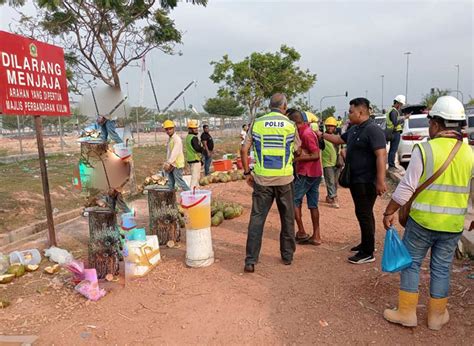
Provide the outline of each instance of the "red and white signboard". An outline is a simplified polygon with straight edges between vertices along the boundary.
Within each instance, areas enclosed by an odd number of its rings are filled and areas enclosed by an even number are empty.
[[[6,32],[0,30],[0,114],[23,115],[69,116],[70,112],[64,55],[62,48]]]

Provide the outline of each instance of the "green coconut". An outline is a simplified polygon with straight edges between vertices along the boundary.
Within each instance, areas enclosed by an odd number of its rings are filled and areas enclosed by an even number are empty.
[[[227,219],[231,219],[235,217],[236,213],[235,214],[235,209],[229,206],[224,209],[224,217],[227,221]]]
[[[8,269],[7,273],[10,274],[14,274],[16,278],[17,277],[20,277],[24,275],[26,270],[24,265],[16,263],[17,264],[12,264]]]
[[[218,226],[222,223],[223,219],[220,218],[220,217],[216,215],[211,218],[211,225],[214,226]]]

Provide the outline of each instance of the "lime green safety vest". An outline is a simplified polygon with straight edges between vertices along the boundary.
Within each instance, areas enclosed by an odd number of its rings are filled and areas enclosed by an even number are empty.
[[[186,138],[186,160],[187,162],[200,161],[201,159],[201,154],[195,151],[191,143],[192,139],[197,136],[193,134],[188,134]]]
[[[398,111],[397,112],[397,114],[400,114],[398,110],[395,108],[393,107],[387,112],[386,117],[386,127],[389,129],[393,129],[394,127],[394,125],[390,118],[390,114],[392,110]],[[400,132],[402,131],[402,124],[398,124],[393,131]],[[398,117],[397,115],[397,119],[398,121]]]
[[[181,150],[181,152],[177,157],[175,162],[174,165],[177,168],[184,168],[184,156],[182,152]],[[169,138],[169,151],[168,155],[172,152],[175,144],[175,141],[174,136],[178,136],[179,135],[175,134],[173,136]]]
[[[447,168],[434,182],[419,194],[412,204],[410,215],[417,223],[427,229],[437,231],[457,233],[462,232],[467,211],[470,191],[470,181],[473,173],[474,157],[472,150],[467,144],[462,144],[461,148]],[[441,167],[448,157],[456,142],[456,139],[446,138],[438,138],[417,145],[421,150],[423,161],[423,173],[419,182],[419,186],[428,179]]]
[[[269,177],[282,176],[293,176],[293,152],[296,128],[293,122],[279,112],[272,112],[256,119],[253,125],[252,130],[253,147],[255,159],[254,171],[256,175]]]

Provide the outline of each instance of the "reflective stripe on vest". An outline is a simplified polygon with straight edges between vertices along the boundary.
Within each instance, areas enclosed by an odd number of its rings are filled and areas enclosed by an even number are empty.
[[[256,119],[252,128],[253,148],[256,162],[254,168],[255,174],[262,176],[291,176],[293,173],[293,146],[296,128],[293,122],[283,115],[276,112],[272,112],[268,114]]]
[[[186,138],[186,161],[188,162],[199,161],[201,160],[201,156],[200,153],[196,152],[193,147],[191,141],[192,143],[192,140],[195,136],[197,139],[197,136],[193,134],[188,134]]]
[[[417,196],[412,205],[410,216],[420,225],[425,228],[436,231],[457,233],[463,230],[468,201],[470,190],[470,183],[474,161],[474,155],[470,147],[466,144],[462,144],[461,148],[446,170],[435,181]],[[444,138],[438,138],[417,145],[422,154],[423,162],[423,173],[418,184],[420,185],[430,177],[443,165],[450,153],[456,143],[456,139]]]
[[[400,114],[398,110],[396,108],[392,107],[388,112],[386,115],[386,127],[389,129],[393,129],[394,127],[394,125],[391,119],[390,118],[390,114],[394,109],[397,113],[397,121]],[[401,132],[402,130],[402,124],[398,124],[395,128],[394,130],[398,132]]]

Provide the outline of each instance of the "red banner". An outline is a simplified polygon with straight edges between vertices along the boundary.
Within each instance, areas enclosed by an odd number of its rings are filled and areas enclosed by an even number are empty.
[[[0,30],[0,114],[23,115],[69,116],[70,112],[64,55],[62,48],[6,32]]]

